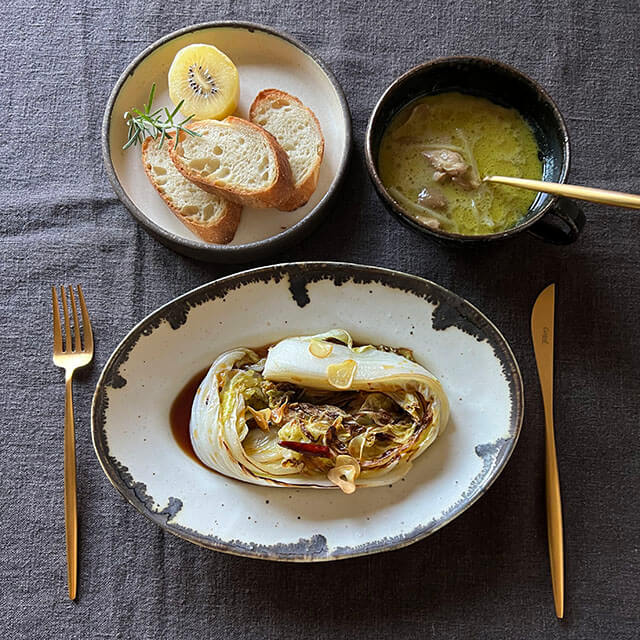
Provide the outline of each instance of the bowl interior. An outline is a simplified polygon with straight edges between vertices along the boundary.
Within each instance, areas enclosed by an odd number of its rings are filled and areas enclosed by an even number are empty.
[[[245,245],[279,235],[312,213],[325,197],[332,185],[339,177],[347,156],[350,133],[349,117],[344,112],[341,91],[316,60],[284,37],[252,27],[227,25],[200,28],[178,35],[159,45],[143,57],[119,87],[109,119],[108,150],[116,178],[124,192],[138,212],[133,211],[143,224],[147,222],[174,236],[173,241],[185,240],[192,244],[221,249],[220,245],[209,245],[201,241],[174,216],[148,181],[142,166],[139,148],[121,150],[127,135],[123,114],[133,106],[141,107],[147,100],[152,83],[157,86],[154,104],[171,107],[168,91],[167,72],[178,50],[190,44],[203,43],[215,45],[227,54],[238,68],[240,79],[240,98],[236,115],[246,118],[251,104],[258,92],[267,88],[279,88],[299,98],[317,115],[325,138],[325,152],[317,188],[307,205],[291,213],[245,207],[238,230],[230,246]]]
[[[392,85],[379,104],[370,127],[370,149],[376,172],[381,138],[394,116],[409,103],[424,96],[453,91],[487,98],[501,106],[517,109],[533,129],[543,165],[543,180],[558,182],[564,182],[568,168],[568,150],[565,126],[555,106],[533,81],[511,68],[490,60],[475,58],[451,58],[426,64],[408,72]],[[553,198],[547,194],[539,194],[526,215],[515,227],[519,227],[537,217],[544,211]]]

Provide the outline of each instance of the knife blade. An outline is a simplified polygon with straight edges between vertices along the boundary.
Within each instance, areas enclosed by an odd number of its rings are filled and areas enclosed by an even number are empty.
[[[554,339],[555,284],[551,284],[540,293],[534,305],[531,318],[531,333],[543,400],[545,420],[545,472],[547,525],[550,565],[555,611],[558,618],[564,618],[564,560],[562,510],[554,431],[553,409]]]

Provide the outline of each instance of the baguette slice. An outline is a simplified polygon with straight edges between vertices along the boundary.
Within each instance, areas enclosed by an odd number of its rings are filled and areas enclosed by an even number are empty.
[[[170,149],[174,143],[172,139],[165,140],[162,147],[158,147],[157,141],[149,137],[144,140],[142,147],[142,156],[144,169],[151,183],[171,210],[183,224],[206,242],[222,244],[228,243],[233,239],[239,223],[242,209],[240,205],[203,190],[185,178],[176,168],[170,157]]]
[[[202,135],[198,137],[181,133],[177,145],[170,150],[172,160],[179,171],[187,178],[203,189],[239,204],[261,208],[276,207],[290,198],[293,192],[292,174],[287,155],[272,135],[257,125],[237,117],[229,116],[222,121],[204,120],[190,123],[188,128]]]
[[[288,211],[293,210],[305,204],[316,189],[324,150],[324,140],[320,125],[314,113],[297,98],[285,92],[274,89],[265,89],[258,94],[250,108],[250,120],[266,129],[274,136],[288,155],[293,176],[294,192],[290,199],[277,208]]]

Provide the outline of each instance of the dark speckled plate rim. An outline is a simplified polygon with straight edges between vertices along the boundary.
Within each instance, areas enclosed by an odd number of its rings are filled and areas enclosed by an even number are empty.
[[[417,221],[389,194],[378,173],[377,158],[373,158],[372,141],[373,127],[384,102],[410,77],[433,67],[457,64],[476,63],[494,66],[513,75],[531,87],[547,102],[557,121],[562,134],[563,150],[565,158],[558,182],[564,183],[570,170],[571,156],[568,128],[560,110],[548,92],[538,82],[522,71],[501,61],[482,56],[455,55],[435,58],[414,66],[395,79],[384,91],[376,103],[370,115],[365,134],[365,161],[370,178],[379,196],[399,221],[425,235],[440,239],[472,244],[504,239],[515,235],[530,227],[544,217],[558,201],[558,196],[552,196],[539,212],[532,216],[525,216],[515,226],[500,232],[473,236],[433,229]],[[427,89],[424,95],[428,95]]]
[[[137,324],[118,345],[103,368],[93,397],[91,415],[92,441],[97,458],[107,478],[125,499],[146,517],[171,534],[206,548],[244,557],[291,562],[317,562],[349,558],[402,548],[434,533],[462,513],[484,495],[505,467],[517,443],[523,422],[524,406],[523,383],[519,367],[509,344],[494,324],[470,302],[430,280],[390,269],[342,262],[298,262],[272,265],[243,271],[202,285],[164,304]],[[436,305],[432,318],[435,328],[441,331],[453,325],[479,340],[486,340],[500,362],[510,390],[511,412],[508,437],[476,448],[476,454],[483,459],[483,469],[469,487],[471,491],[461,493],[461,500],[447,512],[407,533],[352,547],[340,547],[329,553],[324,536],[318,533],[309,540],[267,546],[235,540],[226,541],[172,523],[171,519],[183,505],[180,499],[169,497],[169,506],[161,511],[154,510],[155,500],[146,494],[146,486],[129,476],[128,470],[109,454],[105,428],[108,399],[107,389],[127,384],[117,372],[141,337],[150,335],[165,320],[176,330],[185,323],[190,309],[215,299],[224,298],[228,292],[253,282],[278,282],[288,278],[291,295],[300,307],[309,303],[306,287],[309,283],[330,279],[337,287],[350,280],[358,284],[374,283],[416,295]],[[437,328],[435,324],[436,313],[444,304],[446,308]]]
[[[141,226],[154,237],[176,252],[205,261],[225,263],[236,263],[260,259],[283,250],[312,232],[326,214],[346,173],[352,149],[352,121],[349,107],[343,90],[337,79],[324,62],[301,42],[287,33],[256,23],[231,20],[195,24],[173,32],[159,39],[139,53],[122,73],[111,92],[104,113],[102,127],[102,153],[104,166],[109,180],[118,197]],[[148,218],[127,195],[116,174],[111,157],[109,139],[112,112],[118,95],[124,83],[144,59],[159,47],[182,35],[209,28],[235,28],[250,31],[260,31],[279,38],[297,47],[315,63],[329,79],[339,98],[346,131],[345,145],[337,172],[327,192],[314,208],[302,219],[284,231],[264,239],[240,245],[213,245],[201,241],[184,238],[165,229]]]

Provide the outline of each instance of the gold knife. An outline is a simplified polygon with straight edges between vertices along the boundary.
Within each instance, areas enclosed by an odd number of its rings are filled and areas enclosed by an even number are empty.
[[[564,566],[562,510],[553,421],[553,375],[555,284],[551,284],[540,293],[534,305],[531,318],[531,332],[543,399],[545,419],[546,489],[547,527],[552,584],[556,614],[559,619],[564,617]]]

